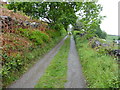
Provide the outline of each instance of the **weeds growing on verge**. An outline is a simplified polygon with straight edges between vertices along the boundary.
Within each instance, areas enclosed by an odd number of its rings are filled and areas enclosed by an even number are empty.
[[[80,58],[80,60],[82,64],[83,72],[86,78],[88,85],[89,88],[119,88],[119,84],[120,82],[118,80],[118,66],[116,62],[113,58],[108,55],[100,54],[98,53],[94,50],[88,46],[88,41],[83,38],[77,37],[76,40],[76,44]]]

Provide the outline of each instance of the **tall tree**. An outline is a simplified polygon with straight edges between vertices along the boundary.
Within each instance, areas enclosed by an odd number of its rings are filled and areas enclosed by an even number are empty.
[[[83,31],[85,32],[83,33],[88,33],[85,35],[90,34],[96,35],[95,34],[96,30],[100,30],[98,28],[101,23],[101,21],[103,18],[103,16],[100,16],[100,12],[102,11],[102,8],[100,4],[96,4],[96,2],[84,2],[81,7],[79,12],[79,16],[80,20],[77,21],[77,25],[81,26],[80,27],[79,29]],[[91,36],[93,35],[88,35]]]
[[[98,26],[101,22],[102,17],[99,15],[101,10],[102,10],[102,7],[98,4],[97,4],[94,2],[15,2],[17,3],[12,3],[8,5],[8,8],[11,9],[23,11],[23,12],[32,17],[37,18],[39,19],[40,17],[44,19],[47,19],[49,22],[49,26],[50,24],[51,28],[57,29],[58,31],[61,26],[63,27],[67,30],[68,25],[70,24],[74,25],[75,22],[76,24],[77,17],[75,13],[78,12],[79,12],[79,14],[80,18],[81,18],[79,22],[80,22],[82,26],[81,27],[82,30],[85,30],[83,31],[87,33],[94,32],[97,28]]]
[[[39,19],[40,17],[44,19],[46,18],[48,20],[51,27],[56,28],[56,26],[59,26],[56,24],[60,23],[63,24],[64,28],[67,29],[67,27],[70,23],[71,24],[75,23],[77,18],[75,14],[75,11],[76,13],[78,9],[77,4],[76,2],[15,2],[17,3],[12,3],[8,5],[8,8],[11,9],[22,11],[28,15],[32,17],[37,18]]]

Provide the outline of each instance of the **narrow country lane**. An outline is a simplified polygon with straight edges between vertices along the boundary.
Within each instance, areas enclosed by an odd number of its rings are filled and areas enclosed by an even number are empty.
[[[65,84],[65,88],[85,88],[86,86],[85,80],[82,73],[82,69],[80,64],[78,55],[76,50],[75,43],[73,36],[71,36],[70,50],[68,60],[68,66],[67,79],[67,83]]]
[[[67,36],[57,45],[47,54],[40,60],[27,72],[18,80],[16,82],[9,86],[9,88],[34,88],[34,87],[38,81],[39,79],[43,74],[45,70],[50,63],[50,62],[52,59],[57,53],[62,45],[63,45],[64,41],[68,36]]]

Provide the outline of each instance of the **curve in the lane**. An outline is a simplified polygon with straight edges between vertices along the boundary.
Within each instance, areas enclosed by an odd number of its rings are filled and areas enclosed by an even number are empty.
[[[73,36],[71,36],[70,50],[68,60],[68,66],[67,79],[67,83],[65,84],[65,88],[85,88],[86,86],[85,80],[82,73],[82,69],[80,64],[79,59],[75,45],[75,42]]]
[[[15,80],[17,81],[8,87],[9,88],[34,88],[34,87],[38,81],[39,79],[43,74],[45,70],[50,63],[50,62],[52,59],[57,53],[62,45],[63,45],[64,41],[68,36],[65,36],[67,37],[63,37],[65,38],[57,45],[47,54],[41,59],[28,71],[18,80]]]

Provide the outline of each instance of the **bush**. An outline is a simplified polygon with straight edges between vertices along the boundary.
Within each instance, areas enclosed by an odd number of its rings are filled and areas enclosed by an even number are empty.
[[[61,36],[67,35],[65,34],[67,33],[63,24],[59,23],[56,23],[52,26],[50,27],[53,28],[55,30],[59,31]]]
[[[2,76],[3,84],[4,86],[15,79],[16,78],[19,76],[15,77],[13,75],[13,73],[16,73],[16,75],[18,74],[16,72],[20,71],[19,72],[23,69],[24,61],[23,56],[22,56],[18,54],[17,53],[16,57],[8,56],[4,54],[3,53],[3,58],[5,56],[6,57],[5,60],[6,60],[4,65],[3,66],[1,71],[0,72],[1,72],[0,75],[2,72]]]
[[[73,34],[74,36],[81,33],[80,31],[74,31]]]
[[[62,36],[66,35],[66,31],[64,27],[62,25],[60,28],[60,32]]]
[[[48,42],[50,40],[48,35],[44,33],[40,32],[42,31],[37,30],[33,30],[23,29],[21,28],[19,29],[24,36],[27,37],[34,42],[35,42],[36,45],[43,45],[43,44]]]
[[[53,38],[53,39],[60,36],[60,32],[55,30],[49,30],[45,32],[51,37],[49,38]]]
[[[106,32],[101,30],[100,26],[99,25],[95,33],[99,38],[106,39],[107,35],[107,33]]]

